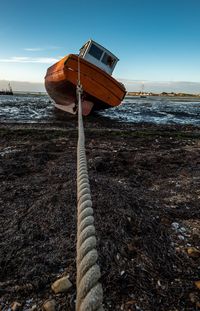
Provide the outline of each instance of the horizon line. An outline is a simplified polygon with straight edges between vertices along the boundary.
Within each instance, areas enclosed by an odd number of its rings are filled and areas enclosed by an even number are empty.
[[[127,83],[159,83],[198,83],[196,84],[200,83],[200,81],[195,81],[177,80],[173,80],[175,81],[169,80],[141,80],[133,79],[119,78],[118,76],[117,80],[122,80]],[[20,80],[4,79],[0,79],[0,81],[14,82],[29,83],[44,83],[41,81],[36,81]]]

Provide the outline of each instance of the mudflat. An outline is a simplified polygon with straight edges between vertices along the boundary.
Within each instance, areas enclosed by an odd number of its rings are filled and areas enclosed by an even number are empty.
[[[196,310],[200,305],[200,296],[197,282],[200,278],[200,257],[199,253],[200,237],[200,211],[199,207],[200,189],[200,161],[199,157],[200,137],[200,129],[192,126],[164,126],[126,124],[97,119],[87,118],[85,122],[86,148],[95,222],[99,260],[102,274],[101,281],[104,293],[104,310],[164,310]],[[0,218],[0,310],[8,310],[15,301],[22,310],[40,310],[47,299],[53,299],[56,304],[56,310],[75,310],[76,288],[76,166],[77,122],[72,118],[61,124],[5,124],[0,126],[0,187],[1,191]],[[51,289],[52,282],[63,276],[68,276],[73,285],[68,292],[55,295]]]

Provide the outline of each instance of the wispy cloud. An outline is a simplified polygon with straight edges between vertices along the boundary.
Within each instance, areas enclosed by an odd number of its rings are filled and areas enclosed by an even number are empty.
[[[0,59],[0,62],[7,63],[36,63],[51,64],[56,62],[60,60],[57,58],[41,57],[31,58],[33,57],[12,57],[10,58],[4,59]]]
[[[56,46],[47,46],[45,47],[32,47],[24,48],[25,51],[34,52],[40,51],[51,50],[57,50],[61,48],[62,47]]]
[[[23,50],[28,51],[42,51],[45,49],[43,48],[26,48]]]

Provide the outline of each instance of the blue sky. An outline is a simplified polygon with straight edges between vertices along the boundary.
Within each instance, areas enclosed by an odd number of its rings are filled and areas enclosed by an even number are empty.
[[[47,68],[57,60],[69,53],[77,53],[84,42],[91,38],[103,45],[119,57],[120,61],[114,72],[114,77],[120,79],[146,81],[185,81],[200,82],[200,0],[126,0],[122,1],[104,0],[86,0],[82,1],[54,0],[27,1],[21,0],[2,0],[0,6],[0,80],[12,80],[36,82],[42,82]]]

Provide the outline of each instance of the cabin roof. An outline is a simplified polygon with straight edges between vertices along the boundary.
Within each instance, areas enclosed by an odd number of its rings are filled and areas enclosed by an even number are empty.
[[[81,48],[80,50],[85,47],[86,44],[89,43],[90,43],[90,45],[93,43],[98,46],[98,47],[102,49],[118,61],[119,61],[119,57],[118,59],[114,54],[104,47],[95,41],[91,39],[90,39],[86,42],[85,43]]]

